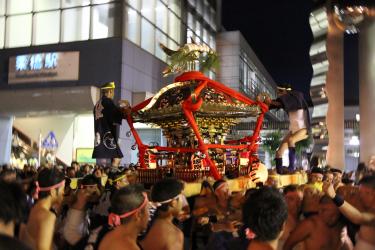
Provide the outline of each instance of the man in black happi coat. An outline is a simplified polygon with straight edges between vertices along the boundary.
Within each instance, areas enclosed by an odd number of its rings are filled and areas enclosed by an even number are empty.
[[[118,167],[123,156],[117,141],[118,139],[117,129],[117,125],[121,125],[123,117],[123,115],[120,108],[115,105],[113,101],[114,95],[115,86],[114,82],[104,84],[101,88],[101,98],[96,104],[93,111],[94,115],[94,119],[95,141],[93,155],[92,157],[97,159],[97,163],[103,165],[107,165],[110,158],[112,162],[112,166]]]

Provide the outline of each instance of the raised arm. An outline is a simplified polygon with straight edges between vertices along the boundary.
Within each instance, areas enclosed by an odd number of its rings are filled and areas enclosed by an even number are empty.
[[[332,198],[335,203],[339,208],[340,212],[353,223],[356,224],[361,224],[375,226],[375,214],[371,213],[363,212],[360,211],[349,203],[344,200],[340,195],[336,194],[332,184],[325,182],[323,185],[323,191],[331,198]]]

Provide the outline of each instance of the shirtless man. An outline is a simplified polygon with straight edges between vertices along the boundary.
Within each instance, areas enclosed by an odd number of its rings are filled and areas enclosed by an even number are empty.
[[[55,225],[57,222],[57,212],[61,207],[63,201],[64,195],[65,175],[56,168],[49,169],[45,168],[38,175],[38,179],[36,183],[36,192],[35,196],[38,197],[38,200],[31,210],[25,230],[21,234],[21,240],[33,249],[44,250],[48,250],[53,249],[54,244],[53,240],[55,231]]]
[[[285,225],[284,232],[279,241],[278,249],[280,250],[282,249],[285,242],[288,238],[291,232],[295,229],[299,222],[301,213],[301,208],[303,196],[303,191],[299,190],[297,185],[290,185],[286,187],[285,187],[283,191],[285,199],[287,204],[288,210],[288,218]]]
[[[99,250],[111,249],[112,250],[122,250],[126,246],[126,250],[141,250],[137,243],[137,238],[138,234],[147,228],[149,217],[149,202],[146,193],[142,192],[136,185],[131,185],[118,190],[115,194],[111,202],[111,212],[108,217],[110,227],[111,226],[115,228],[105,235],[99,245]]]
[[[333,184],[336,191],[339,187],[344,186],[344,184],[342,182],[342,178],[343,174],[341,170],[333,168],[330,169],[330,170],[333,174],[334,178],[333,179]]]
[[[319,203],[321,196],[323,195],[321,191],[322,191],[323,170],[321,168],[315,167],[310,170],[309,179],[308,183],[303,186],[303,190],[304,196],[303,194],[302,210],[303,214],[306,218],[312,215],[314,215],[318,213]]]
[[[362,250],[375,249],[375,176],[366,176],[360,181],[359,185],[359,199],[364,207],[364,212],[360,211],[342,198],[341,196],[337,195],[332,185],[328,183],[324,184],[323,188],[326,194],[331,197],[343,215],[344,214],[352,223],[361,225],[355,247],[356,250]]]
[[[238,230],[238,223],[241,219],[241,208],[243,200],[243,196],[241,193],[237,193],[233,197],[228,184],[225,180],[218,180],[213,184],[214,195],[206,197],[202,197],[196,200],[195,208],[193,212],[198,218],[198,223],[202,225],[206,224],[210,222],[211,224],[211,231],[216,232],[225,231],[233,233]]]
[[[320,201],[319,213],[306,219],[300,223],[290,235],[284,245],[283,250],[292,250],[294,246],[300,242],[304,242],[305,250],[336,250],[341,249],[342,245],[341,238],[341,233],[343,226],[339,221],[340,217],[340,212],[331,199],[327,196],[323,196]]]
[[[286,202],[283,196],[275,189],[265,186],[251,193],[243,206],[243,219],[244,225],[247,229],[247,238],[253,239],[248,246],[247,250],[276,250],[278,246],[279,240],[283,232],[288,215]]]
[[[329,182],[329,183],[333,183],[334,177],[333,171],[332,173],[329,169],[328,172],[327,170],[324,174],[324,176],[323,180]]]
[[[154,185],[151,191],[151,199],[155,204],[158,207],[156,213],[156,218],[145,238],[141,243],[142,248],[145,250],[182,250],[184,243],[184,236],[181,230],[173,224],[173,219],[177,219],[182,211],[182,197],[183,184],[175,179],[163,179]]]

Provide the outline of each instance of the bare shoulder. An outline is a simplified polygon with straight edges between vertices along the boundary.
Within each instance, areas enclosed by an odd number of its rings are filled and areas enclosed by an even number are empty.
[[[99,250],[104,250],[108,249],[115,250],[123,250],[125,245],[127,250],[138,250],[139,248],[135,242],[126,237],[122,234],[113,230],[108,233],[105,236],[99,245]]]
[[[53,225],[56,220],[56,215],[45,209],[40,208],[38,207],[34,207],[31,212],[29,217],[29,221],[32,223],[38,222],[38,224],[50,224],[51,222]]]

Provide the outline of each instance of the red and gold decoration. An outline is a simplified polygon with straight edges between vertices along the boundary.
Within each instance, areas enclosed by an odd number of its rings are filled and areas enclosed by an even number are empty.
[[[246,176],[251,172],[251,168],[259,164],[257,153],[260,138],[259,135],[264,116],[268,110],[268,106],[260,100],[255,101],[217,81],[212,80],[199,71],[189,71],[191,64],[186,63],[178,65],[188,65],[189,69],[184,71],[178,66],[178,72],[185,72],[176,77],[174,83],[163,88],[153,97],[144,101],[133,107],[124,110],[124,114],[134,137],[139,151],[140,178],[146,180],[163,178],[166,174],[171,173],[176,177],[186,181],[193,181],[209,175],[219,180],[225,172],[232,171],[238,176]],[[133,125],[134,122],[147,123],[161,128],[167,140],[167,146],[152,146],[144,144]],[[253,133],[239,140],[226,141],[226,137],[231,127],[239,122],[241,118],[257,117],[257,125]],[[213,56],[211,50],[206,56]]]

